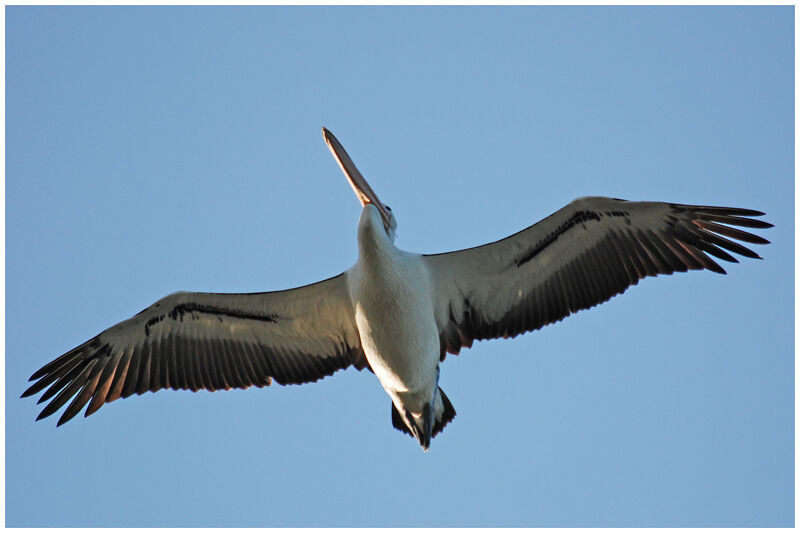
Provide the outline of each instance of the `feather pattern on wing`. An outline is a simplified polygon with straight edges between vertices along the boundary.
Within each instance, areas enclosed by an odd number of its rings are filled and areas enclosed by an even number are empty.
[[[758,211],[736,208],[686,205],[657,202],[636,202],[600,197],[588,197],[576,200],[540,222],[507,238],[485,245],[455,252],[422,256],[430,271],[435,295],[435,314],[440,333],[441,359],[449,352],[455,354],[475,340],[512,337],[560,320],[577,311],[590,308],[621,293],[644,277],[705,269],[724,274],[725,270],[708,255],[725,261],[738,262],[729,252],[753,258],[760,258],[756,253],[731,239],[757,244],[768,244],[766,239],[730,226],[769,228],[771,224],[749,217],[764,215]]]
[[[367,364],[361,346],[346,285],[346,273],[321,282],[285,291],[242,294],[228,294],[180,292],[165,297],[133,317],[106,330],[39,369],[29,379],[36,382],[23,393],[23,397],[36,394],[47,388],[38,402],[50,401],[36,420],[49,416],[73,399],[59,419],[58,426],[69,420],[87,404],[86,417],[106,403],[135,394],[164,389],[214,390],[268,386],[273,379],[280,384],[296,384],[314,381],[353,365],[362,370]]]

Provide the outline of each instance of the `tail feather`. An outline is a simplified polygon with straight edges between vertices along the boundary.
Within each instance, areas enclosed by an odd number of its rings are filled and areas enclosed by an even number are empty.
[[[432,437],[434,437],[443,430],[446,425],[456,416],[456,412],[453,406],[441,388],[438,389],[441,397],[444,408],[441,419],[435,422],[432,432]],[[402,432],[414,438],[414,436],[406,424],[404,419],[393,403],[391,403],[391,415],[393,427]]]
[[[395,406],[393,402],[391,402],[391,415],[393,427],[413,437],[413,434],[407,426],[402,416],[399,412]]]
[[[435,423],[432,433],[432,437],[434,437],[443,430],[448,423],[453,420],[456,415],[456,412],[450,401],[440,387],[438,392],[440,393],[444,408],[442,418]]]

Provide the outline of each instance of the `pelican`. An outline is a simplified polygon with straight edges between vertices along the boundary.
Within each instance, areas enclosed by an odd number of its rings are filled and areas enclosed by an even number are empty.
[[[134,316],[111,327],[38,369],[29,380],[35,382],[21,395],[26,398],[46,389],[37,402],[49,401],[36,420],[50,416],[71,400],[56,424],[68,422],[88,403],[84,417],[116,399],[161,389],[216,390],[314,382],[344,368],[370,369],[390,398],[392,426],[412,436],[426,452],[432,439],[455,417],[455,409],[439,385],[440,365],[447,353],[456,354],[477,340],[515,337],[611,299],[647,276],[705,269],[725,275],[725,270],[709,256],[729,262],[739,262],[729,252],[760,260],[760,256],[732,239],[754,244],[769,244],[767,240],[733,226],[763,229],[773,225],[754,218],[765,213],[748,209],[631,201],[601,197],[579,198],[541,221],[507,238],[469,249],[433,255],[405,252],[394,245],[398,222],[390,207],[380,200],[334,135],[323,127],[323,138],[363,207],[357,227],[358,261],[344,273],[317,283],[283,291],[235,294],[180,292],[170,294]]]

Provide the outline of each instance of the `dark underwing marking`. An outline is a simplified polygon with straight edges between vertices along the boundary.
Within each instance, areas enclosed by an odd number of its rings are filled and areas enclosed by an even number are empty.
[[[150,335],[150,327],[162,321],[165,317],[163,314],[152,318],[145,323],[145,328],[144,326],[146,336]]]
[[[553,232],[524,254],[515,260],[515,266],[519,267],[530,261],[546,248],[552,244],[563,234],[578,225],[584,225],[590,221],[599,221],[604,217],[625,217],[628,222],[629,213],[624,211],[612,211],[598,212],[582,210],[574,214]]]
[[[152,318],[145,323],[145,334],[149,337],[151,327],[159,323],[168,317],[174,320],[178,320],[183,321],[184,316],[188,314],[194,319],[194,313],[201,313],[215,315],[221,321],[225,317],[275,323],[277,322],[277,315],[262,315],[244,312],[232,309],[194,303],[177,304],[169,313],[156,316]]]

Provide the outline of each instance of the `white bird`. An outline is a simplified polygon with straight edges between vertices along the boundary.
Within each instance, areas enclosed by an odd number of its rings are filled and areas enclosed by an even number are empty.
[[[177,292],[165,297],[129,319],[115,325],[39,369],[29,379],[36,382],[21,395],[26,398],[47,388],[38,403],[52,399],[36,419],[47,418],[72,399],[57,424],[71,420],[88,402],[85,417],[118,398],[163,389],[215,390],[270,385],[273,380],[283,385],[313,382],[344,368],[371,369],[392,401],[392,426],[413,436],[426,451],[431,441],[455,416],[455,409],[438,385],[440,363],[448,352],[456,354],[475,340],[512,337],[537,329],[605,301],[647,276],[706,269],[726,273],[708,254],[733,263],[738,261],[724,250],[757,259],[759,255],[726,237],[756,244],[768,244],[766,239],[732,227],[769,228],[771,224],[751,218],[764,213],[746,209],[629,201],[601,197],[579,198],[540,222],[504,239],[474,248],[429,256],[400,250],[394,243],[397,224],[393,211],[377,197],[336,138],[323,127],[324,139],[363,206],[357,230],[358,262],[341,275],[313,284],[285,291],[239,294]]]

